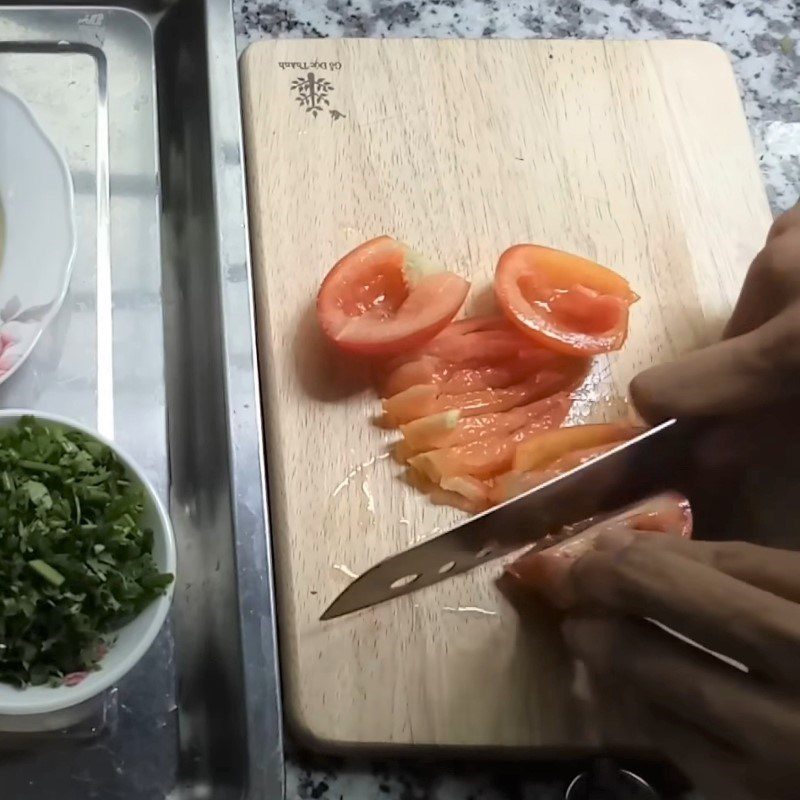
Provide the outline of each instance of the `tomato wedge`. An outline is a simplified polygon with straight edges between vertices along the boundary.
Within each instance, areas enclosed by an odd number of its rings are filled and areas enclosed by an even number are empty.
[[[390,397],[416,385],[425,384],[441,384],[449,371],[447,365],[437,358],[429,355],[423,355],[419,359],[407,361],[394,368],[383,382],[381,390],[384,397]]]
[[[545,398],[505,412],[496,412],[462,418],[459,410],[446,411],[421,418],[400,426],[408,451],[412,454],[448,447],[463,445],[482,440],[501,437],[514,432],[547,413],[553,408],[563,406],[569,409],[570,399],[567,392],[555,394]]]
[[[495,275],[495,293],[499,307],[509,320],[539,343],[561,353],[572,355],[590,355],[618,350],[626,340],[628,324],[628,307],[638,299],[624,278],[611,270],[579,256],[534,244],[520,244],[507,250],[500,256]]]
[[[510,468],[516,449],[521,443],[558,427],[565,419],[572,404],[568,393],[561,393],[538,403],[538,413],[531,415],[527,423],[507,435],[490,436],[461,445],[452,446],[429,451],[409,458],[409,464],[440,485],[444,479],[460,476],[472,476],[478,478],[487,478],[506,471]]]
[[[455,274],[434,269],[404,244],[388,236],[380,236],[361,245],[338,261],[325,278],[317,296],[317,316],[322,329],[328,339],[345,351],[365,355],[391,355],[414,349],[435,336],[456,316],[467,296],[469,282]]]
[[[480,389],[505,387],[522,380],[534,372],[558,361],[562,357],[534,343],[505,320],[501,320],[502,329],[473,330],[465,325],[471,320],[461,320],[451,324],[441,333],[421,348],[389,361],[382,384],[383,397],[389,397],[417,384],[440,384],[445,394],[458,394]],[[453,332],[462,329],[464,333]]]
[[[492,504],[500,504],[528,491],[557,476],[559,473],[553,470],[532,471],[524,472],[511,470],[495,477],[489,490],[489,499]]]
[[[382,400],[384,424],[389,427],[395,427],[432,414],[457,409],[463,418],[497,412],[504,412],[562,392],[574,389],[585,377],[587,370],[587,362],[576,359],[564,359],[563,362],[539,371],[517,384],[502,388],[477,390],[458,394],[444,394],[437,385],[429,384],[415,385],[389,398]]]
[[[609,531],[626,530],[637,532],[652,532],[681,537],[691,537],[693,524],[691,508],[687,499],[678,493],[666,492],[655,496],[630,507],[611,517],[594,523],[590,519],[581,525],[563,529],[554,539],[559,541],[549,548],[537,552],[527,553],[507,567],[507,571],[521,583],[531,588],[544,590],[563,608],[575,604],[567,577],[571,563],[592,548],[595,539],[601,534]],[[569,535],[576,527],[580,529],[573,535]]]
[[[520,471],[540,470],[549,467],[569,453],[600,447],[612,443],[619,443],[641,433],[641,430],[625,424],[608,424],[582,425],[563,428],[549,432],[524,443],[518,447],[514,460],[514,469]],[[564,465],[562,471],[578,465]]]

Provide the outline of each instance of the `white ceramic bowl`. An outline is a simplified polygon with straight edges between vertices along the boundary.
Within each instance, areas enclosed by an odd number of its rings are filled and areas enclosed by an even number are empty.
[[[85,703],[115,684],[136,664],[149,648],[165,621],[171,603],[174,581],[164,594],[155,600],[134,619],[114,634],[116,641],[102,660],[98,670],[91,672],[76,686],[39,686],[20,689],[0,682],[0,721],[4,717],[36,717],[28,724],[0,725],[0,730],[33,730],[44,728],[62,727],[69,720],[54,713]],[[13,426],[22,416],[30,415],[43,422],[85,433],[111,448],[132,478],[140,483],[145,491],[145,504],[142,524],[154,531],[153,557],[160,571],[176,574],[176,555],[174,537],[170,521],[165,509],[152,486],[132,460],[115,445],[95,432],[77,423],[62,417],[38,412],[15,410],[1,410],[0,415],[0,428]],[[36,724],[36,719],[42,716],[52,717],[50,722],[42,726]],[[23,719],[15,719],[11,723],[24,723]]]
[[[57,313],[67,292],[76,246],[73,184],[67,164],[27,106],[16,96],[0,88],[0,130],[3,136],[0,151],[0,383],[10,377],[30,354],[45,328]]]

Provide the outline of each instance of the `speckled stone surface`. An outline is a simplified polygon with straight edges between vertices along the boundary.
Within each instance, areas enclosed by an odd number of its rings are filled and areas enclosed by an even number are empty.
[[[776,213],[797,202],[800,185],[800,90],[800,4],[791,0],[568,0],[557,3],[544,0],[278,0],[273,2],[233,0],[240,51],[260,38],[284,36],[461,37],[631,38],[700,38],[718,43],[731,55],[772,206]],[[567,775],[542,774],[542,768],[533,764],[525,772],[513,774],[499,768],[476,771],[467,767],[442,767],[360,762],[291,754],[287,766],[287,798],[327,800],[562,800]]]

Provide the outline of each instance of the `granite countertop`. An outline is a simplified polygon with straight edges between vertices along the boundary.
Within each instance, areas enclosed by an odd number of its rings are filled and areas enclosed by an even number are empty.
[[[543,0],[249,0],[233,0],[240,51],[258,38],[305,36],[563,38],[700,38],[718,43],[730,54],[740,85],[750,126],[773,210],[779,212],[797,202],[800,183],[800,106],[796,87],[800,74],[800,4],[792,0],[571,0],[557,4]],[[483,770],[359,762],[291,754],[287,764],[287,797],[320,800],[424,800],[505,800],[561,800],[565,782],[553,777],[522,779],[488,767]]]

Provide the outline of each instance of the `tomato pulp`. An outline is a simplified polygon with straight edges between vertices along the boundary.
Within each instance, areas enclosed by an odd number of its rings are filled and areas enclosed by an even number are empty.
[[[339,260],[326,276],[318,293],[316,307],[319,323],[326,337],[338,347],[352,353],[375,356],[397,354],[417,347],[434,337],[455,317],[465,301],[470,283],[454,273],[436,269],[402,243],[388,236],[382,236],[364,243]]]

